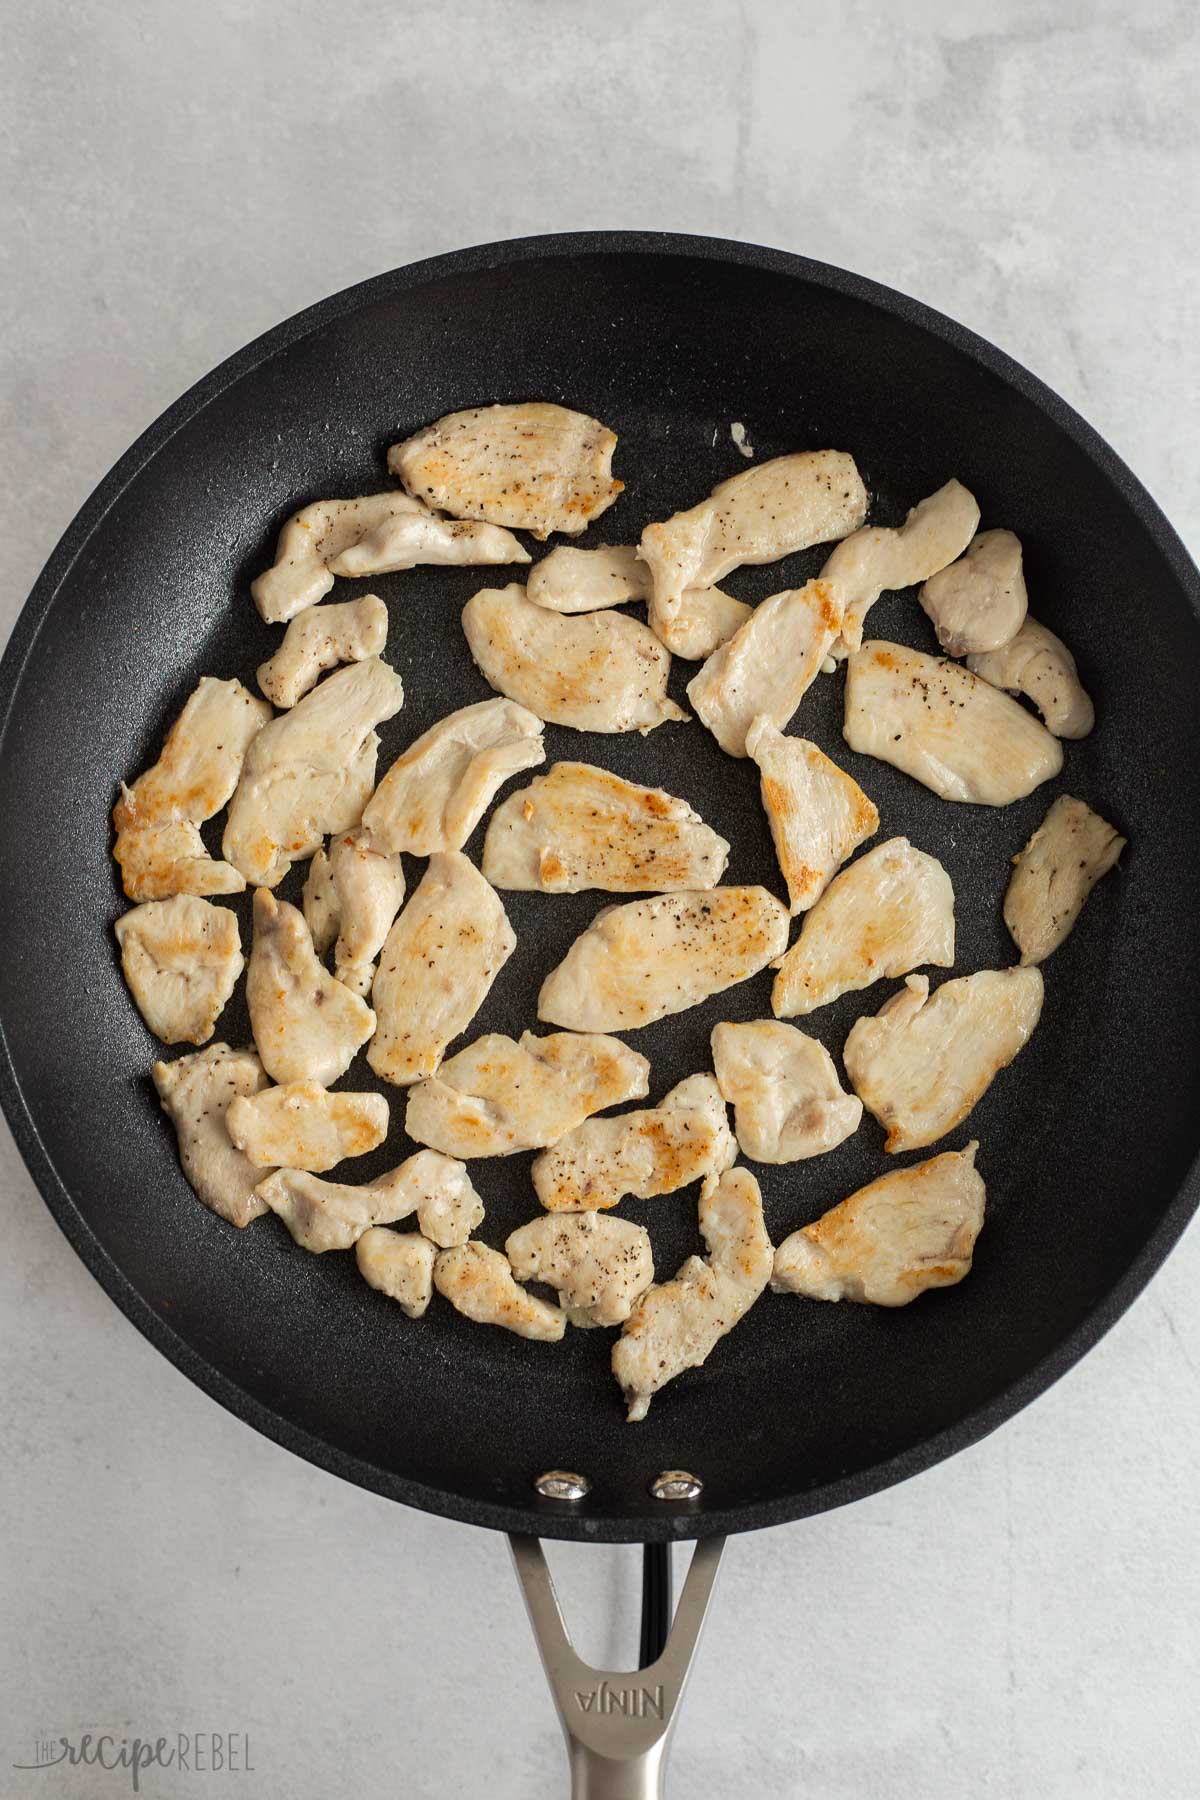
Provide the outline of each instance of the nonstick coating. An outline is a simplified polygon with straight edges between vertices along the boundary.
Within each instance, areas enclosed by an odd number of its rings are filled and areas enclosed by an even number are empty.
[[[10,935],[0,980],[4,1107],[41,1190],[72,1243],[127,1314],[185,1372],[247,1421],[322,1466],[404,1502],[481,1524],[598,1540],[688,1536],[779,1522],[858,1497],[926,1466],[988,1431],[1058,1376],[1130,1302],[1194,1208],[1200,1074],[1200,961],[1190,951],[1200,810],[1194,702],[1200,687],[1198,577],[1157,509],[1122,464],[1062,402],[997,351],[925,308],[863,280],[777,252],[683,237],[601,235],[527,241],[462,252],[382,277],[310,309],[235,357],[181,400],[123,459],[67,532],[22,616],[2,666],[0,893]],[[146,1072],[159,1052],[122,985],[110,925],[123,908],[108,851],[115,782],[142,769],[201,673],[251,678],[279,635],[257,619],[246,585],[269,559],[277,526],[302,500],[379,489],[387,443],[452,408],[533,396],[593,411],[617,429],[624,495],[582,542],[635,541],[641,529],[742,468],[729,425],[744,421],[758,456],[831,445],[854,453],[885,524],[953,475],[977,492],[985,525],[1013,527],[1024,542],[1033,611],[1068,639],[1098,708],[1095,735],[1067,748],[1063,778],[1007,810],[954,806],[840,743],[842,675],[817,682],[795,725],[837,756],[879,804],[883,837],[901,833],[945,862],[957,893],[957,974],[1015,959],[999,913],[1009,865],[1057,791],[1083,796],[1130,837],[1130,848],[1048,967],[1045,1015],[1030,1045],[944,1149],[978,1136],[989,1210],[972,1275],[900,1312],[766,1296],[709,1361],[656,1398],[646,1423],[627,1426],[607,1367],[611,1333],[572,1331],[556,1349],[471,1325],[438,1300],[420,1324],[365,1286],[350,1255],[306,1256],[272,1217],[239,1234],[194,1201]],[[730,760],[697,724],[611,738],[546,728],[548,759],[585,758],[684,796],[734,844],[728,878],[780,887],[751,764]],[[380,767],[447,710],[489,696],[458,625],[465,599],[506,572],[419,570],[370,582],[390,606],[389,658],[403,674],[407,703],[383,733]],[[534,1022],[538,982],[608,897],[505,896],[520,943],[472,1029],[517,1033]],[[848,1144],[814,1162],[758,1171],[776,1241],[889,1166],[870,1118]],[[769,974],[633,1037],[652,1062],[652,1097],[708,1062],[711,1025],[769,1013]],[[534,1211],[527,1156],[474,1165],[492,1244]],[[663,1273],[698,1246],[694,1191],[622,1209],[649,1226]],[[852,1019],[879,1006],[896,984],[882,984],[800,1022],[838,1054]],[[535,1500],[531,1480],[555,1465],[583,1471],[594,1487],[578,1517]],[[729,578],[730,590],[755,601],[816,571],[819,551]],[[869,632],[935,647],[911,593],[879,602]],[[670,1519],[646,1486],[667,1467],[691,1469],[706,1484],[700,1506]],[[397,1093],[388,1145],[347,1173],[365,1179],[409,1153]],[[240,1000],[218,1027],[235,1044],[249,1034]],[[375,1085],[360,1057],[344,1086]]]

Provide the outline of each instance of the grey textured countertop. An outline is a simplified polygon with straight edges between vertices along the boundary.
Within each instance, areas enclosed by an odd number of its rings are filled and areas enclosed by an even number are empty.
[[[2,71],[5,455],[6,627],[67,520],[117,454],[182,389],[246,340],[313,299],[387,267],[464,243],[528,232],[615,225],[697,230],[773,243],[865,272],[936,305],[1001,344],[1070,399],[1138,471],[1193,549],[1200,545],[1199,42],[1187,4],[863,3],[513,4],[57,3],[8,11]],[[95,1800],[129,1791],[128,1776],[61,1767],[22,1774],[40,1734],[248,1733],[253,1773],[154,1775],[142,1792],[324,1800],[335,1794],[530,1800],[566,1792],[562,1749],[502,1541],[396,1508],[307,1467],[222,1412],[141,1341],[79,1264],[44,1209],[6,1133],[0,1146],[1,1515],[0,1794]],[[1076,1371],[1013,1423],[949,1465],[850,1510],[733,1543],[673,1754],[675,1791],[697,1796],[1063,1797],[1196,1794],[1200,1762],[1197,1513],[1200,1240],[1193,1230],[1132,1312]],[[583,1652],[615,1661],[634,1648],[637,1552],[551,1548]]]

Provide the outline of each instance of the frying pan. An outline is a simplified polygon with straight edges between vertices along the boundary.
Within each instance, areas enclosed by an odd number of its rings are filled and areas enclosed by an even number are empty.
[[[0,1098],[39,1189],[77,1252],[134,1323],[183,1371],[244,1420],[324,1468],[406,1504],[509,1533],[570,1737],[580,1793],[651,1794],[724,1534],[796,1519],[882,1489],[975,1441],[1037,1395],[1095,1342],[1148,1280],[1197,1204],[1200,960],[1178,950],[1193,907],[1200,806],[1194,699],[1200,688],[1200,579],[1158,508],[1117,457],[1065,403],[996,349],[925,307],[858,277],[772,250],[663,234],[588,234],[478,247],[391,273],[322,302],[250,345],[183,396],[126,454],[69,527],[21,615],[0,668],[0,905],[21,936],[0,967]],[[1130,837],[1130,848],[1048,966],[1045,1015],[1030,1045],[943,1149],[979,1138],[988,1218],[969,1280],[898,1312],[765,1297],[701,1370],[679,1378],[629,1427],[607,1369],[608,1334],[575,1331],[553,1349],[473,1326],[440,1303],[417,1325],[360,1280],[349,1256],[306,1257],[272,1217],[239,1234],[194,1202],[146,1073],[158,1050],[123,989],[109,927],[123,907],[109,855],[113,786],[151,761],[170,720],[201,673],[250,677],[277,640],[247,597],[282,521],[302,500],[379,489],[385,445],[451,408],[533,396],[593,411],[617,430],[624,495],[581,542],[624,542],[743,466],[729,427],[743,421],[757,456],[828,445],[853,452],[885,524],[954,474],[979,495],[985,524],[1013,527],[1024,541],[1032,610],[1069,640],[1098,709],[1095,735],[1067,749],[1062,779],[1006,810],[955,806],[840,744],[841,675],[819,681],[802,704],[803,730],[842,760],[880,806],[883,836],[902,833],[944,861],[957,892],[957,973],[1014,960],[999,912],[1009,864],[1059,790],[1081,795]],[[701,1544],[669,1645],[662,1553],[650,1559],[642,1674],[600,1676],[571,1660],[537,1538]],[[549,726],[547,758],[582,757],[683,796],[733,843],[727,880],[779,884],[752,765],[727,758],[699,726],[663,726],[648,736],[586,737]],[[447,710],[488,696],[458,626],[461,604],[502,572],[421,569],[373,581],[390,608],[389,658],[404,676],[406,706],[383,731],[380,767]],[[534,1021],[537,984],[608,897],[505,895],[520,944],[471,1028],[518,1033]],[[846,1145],[809,1163],[758,1170],[775,1241],[884,1170],[881,1134],[869,1119]],[[652,1099],[708,1061],[712,1023],[767,1013],[768,975],[636,1035],[652,1064]],[[492,1244],[532,1213],[528,1157],[477,1165]],[[650,1228],[660,1271],[699,1247],[692,1195],[623,1207]],[[820,550],[730,577],[730,589],[751,602],[816,572]],[[871,634],[935,648],[912,595],[886,595],[872,614]],[[886,997],[880,988],[836,1002],[804,1022],[837,1054],[853,1019]],[[396,1105],[390,1142],[354,1172],[365,1180],[409,1153]],[[583,1498],[550,1498],[533,1484],[554,1469],[585,1478]],[[249,1041],[240,1000],[220,1022],[228,1042]],[[348,1084],[374,1085],[360,1057]]]

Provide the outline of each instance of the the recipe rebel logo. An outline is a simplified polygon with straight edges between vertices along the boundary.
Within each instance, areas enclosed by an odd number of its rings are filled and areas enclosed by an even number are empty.
[[[126,1775],[133,1793],[140,1793],[143,1774],[152,1770],[172,1770],[189,1774],[237,1775],[256,1772],[248,1733],[227,1731],[178,1732],[150,1737],[126,1732],[89,1730],[73,1736],[40,1732],[35,1740],[32,1758],[12,1762],[12,1769],[32,1773],[63,1766]],[[91,1796],[94,1788],[80,1789]]]

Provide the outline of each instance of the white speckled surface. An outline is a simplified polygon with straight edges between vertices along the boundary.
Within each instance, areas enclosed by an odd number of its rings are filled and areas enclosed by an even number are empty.
[[[620,225],[707,231],[774,243],[861,270],[933,303],[1001,344],[1076,404],[1143,477],[1193,548],[1200,546],[1200,291],[1197,13],[1187,4],[1026,0],[668,3],[281,4],[55,3],[8,11],[1,78],[5,308],[0,340],[8,424],[4,489],[5,625],[79,502],[140,429],[213,362],[302,305],[380,269],[459,244],[532,231]],[[128,1776],[61,1769],[19,1773],[39,1733],[246,1731],[254,1774],[153,1776],[142,1792],[322,1800],[340,1794],[533,1800],[566,1792],[559,1738],[501,1540],[397,1509],[305,1466],[221,1412],[128,1327],[57,1233],[5,1133],[0,1149],[1,1436],[0,1795],[99,1799],[128,1792]],[[1074,1800],[1197,1793],[1200,1582],[1197,1513],[1200,1240],[1193,1231],[1136,1307],[1077,1371],[1007,1428],[947,1466],[849,1511],[733,1543],[673,1756],[674,1791],[713,1800],[742,1795]],[[615,1659],[633,1647],[637,1552],[552,1550],[586,1652]]]

